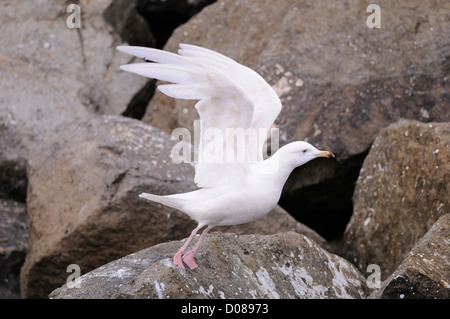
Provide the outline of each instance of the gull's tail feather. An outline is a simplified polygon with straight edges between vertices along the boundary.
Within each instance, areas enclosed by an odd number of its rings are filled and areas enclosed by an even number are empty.
[[[159,203],[176,209],[181,209],[181,202],[178,198],[174,197],[175,195],[162,196],[146,193],[140,193],[139,197]]]

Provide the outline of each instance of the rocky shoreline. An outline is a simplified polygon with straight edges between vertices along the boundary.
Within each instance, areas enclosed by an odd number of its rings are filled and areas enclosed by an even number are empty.
[[[7,0],[0,4],[2,23],[0,59],[0,182],[0,298],[343,298],[430,298],[449,299],[450,284],[449,221],[450,205],[450,83],[449,2],[429,4],[410,0],[408,9],[397,3],[381,4],[382,29],[369,29],[365,23],[367,2],[352,0],[332,4],[326,1],[175,1],[113,0],[81,1],[81,29],[68,28],[67,1],[36,1],[34,6]],[[336,153],[336,161],[316,160],[293,172],[286,185],[279,206],[263,218],[252,223],[215,230],[197,255],[200,267],[192,271],[174,268],[169,259],[196,224],[181,212],[137,198],[140,191],[168,194],[195,189],[193,165],[171,163],[171,131],[179,126],[191,129],[196,116],[193,101],[172,100],[155,90],[155,82],[119,70],[119,65],[129,63],[131,58],[114,50],[120,44],[159,46],[173,52],[180,42],[202,45],[218,51],[257,71],[275,88],[284,106],[276,124],[280,129],[280,145],[300,139]],[[78,288],[70,285],[68,265],[77,265],[81,275]],[[155,17],[174,17],[166,25]]]

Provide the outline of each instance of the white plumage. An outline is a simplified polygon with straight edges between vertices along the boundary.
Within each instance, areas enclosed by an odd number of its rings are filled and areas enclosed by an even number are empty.
[[[293,169],[319,156],[326,157],[334,156],[331,152],[318,150],[306,142],[293,142],[281,148],[270,158],[263,161],[263,147],[268,133],[281,109],[281,102],[272,87],[257,73],[227,57],[211,50],[189,44],[181,44],[178,54],[151,48],[127,46],[118,46],[118,50],[156,63],[139,63],[124,65],[120,69],[144,76],[173,83],[161,85],[157,88],[165,94],[173,98],[201,100],[195,106],[199,114],[201,122],[201,136],[199,150],[200,155],[195,170],[195,182],[200,189],[192,192],[162,196],[144,193],[139,196],[183,211],[199,223],[186,242],[175,255],[174,262],[184,269],[182,259],[192,269],[197,267],[193,257],[205,235],[215,226],[226,226],[249,222],[258,218],[269,212],[278,202],[283,186]],[[235,142],[236,128],[243,132],[257,132],[257,138],[253,139],[246,135],[244,144]],[[197,244],[181,257],[187,246],[200,228],[208,226],[203,232]],[[219,133],[224,139],[210,138],[209,132]],[[209,152],[218,149],[223,152]]]

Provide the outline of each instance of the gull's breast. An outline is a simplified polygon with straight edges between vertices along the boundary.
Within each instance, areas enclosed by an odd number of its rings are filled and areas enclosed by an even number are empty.
[[[263,216],[272,210],[278,202],[280,196],[279,191],[273,189],[270,185],[258,183],[251,184],[247,183],[242,184],[227,188],[214,197],[212,197],[203,205],[205,209],[202,214],[205,222],[210,225],[221,226],[227,226],[241,224],[253,221]]]

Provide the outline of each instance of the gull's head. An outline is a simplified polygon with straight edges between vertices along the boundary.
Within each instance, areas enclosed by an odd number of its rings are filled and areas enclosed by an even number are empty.
[[[335,157],[333,153],[329,151],[325,151],[319,150],[312,145],[306,142],[302,141],[296,141],[298,142],[293,142],[286,145],[281,148],[282,153],[285,153],[288,158],[289,162],[295,167],[300,166],[316,158],[321,157],[330,158]]]

